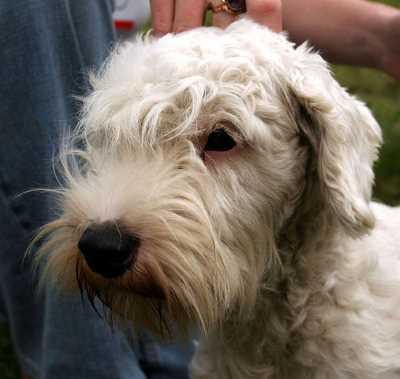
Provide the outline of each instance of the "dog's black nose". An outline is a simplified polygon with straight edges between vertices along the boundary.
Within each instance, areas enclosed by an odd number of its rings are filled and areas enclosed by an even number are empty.
[[[87,228],[81,237],[78,246],[87,263],[91,270],[107,278],[114,278],[123,275],[131,266],[134,262],[140,243],[140,239],[113,223],[103,223],[105,224],[94,225]]]

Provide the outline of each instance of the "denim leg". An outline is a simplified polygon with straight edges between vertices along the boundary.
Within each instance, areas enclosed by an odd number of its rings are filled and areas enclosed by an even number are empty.
[[[146,346],[152,346],[160,352],[152,361],[143,348],[143,338],[139,337],[131,343],[120,333],[114,332],[88,307],[82,306],[80,299],[65,296],[50,288],[39,295],[35,292],[37,278],[32,273],[30,262],[22,259],[35,230],[51,218],[47,201],[41,193],[31,193],[15,196],[33,188],[55,186],[51,173],[52,159],[61,136],[73,125],[78,107],[72,95],[82,95],[86,90],[85,78],[89,69],[98,67],[110,50],[114,35],[111,19],[111,0],[15,0],[0,2],[0,18],[2,29],[0,36],[0,225],[0,294],[1,308],[8,321],[19,361],[24,371],[34,379],[127,378],[133,379],[152,378],[185,378],[190,347],[182,349],[188,354],[179,355],[175,346],[158,345],[151,339],[146,340]],[[151,375],[150,368],[157,366],[164,376]]]
[[[187,379],[189,376],[188,365],[194,353],[194,339],[184,344],[168,343],[155,343],[153,338],[148,332],[142,332],[139,334],[138,345],[138,356],[140,364],[148,379],[168,379],[172,378],[177,379]]]

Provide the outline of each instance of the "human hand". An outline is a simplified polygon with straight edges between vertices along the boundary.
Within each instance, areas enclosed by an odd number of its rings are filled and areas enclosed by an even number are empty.
[[[383,36],[382,41],[384,45],[384,52],[382,56],[381,63],[382,69],[392,76],[398,80],[400,80],[400,46],[399,42],[400,34],[400,12],[392,17],[390,21],[386,24],[385,29]]]
[[[207,0],[150,0],[152,16],[152,24],[154,35],[162,35],[172,32],[177,33],[197,27],[203,24],[204,15],[209,3]],[[246,6],[247,10],[246,15],[258,22],[269,27],[276,32],[282,31],[282,7],[281,0],[246,0]],[[224,28],[237,19],[237,16],[229,14],[226,12],[219,12],[213,14],[213,25],[219,27]]]

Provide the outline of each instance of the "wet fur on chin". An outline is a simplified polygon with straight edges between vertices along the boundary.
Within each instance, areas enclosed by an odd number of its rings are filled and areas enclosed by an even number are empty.
[[[333,79],[324,60],[305,45],[296,48],[285,38],[245,19],[232,24],[226,31],[204,28],[156,39],[149,37],[117,47],[100,72],[91,75],[92,93],[84,99],[78,134],[79,150],[67,145],[60,157],[65,186],[57,192],[60,215],[37,236],[46,239],[38,255],[38,260],[47,259],[42,282],[55,281],[63,287],[86,292],[91,299],[98,297],[116,314],[163,336],[175,325],[184,333],[199,325],[203,333],[193,364],[193,378],[326,379],[334,378],[391,379],[400,377],[400,282],[399,243],[396,238],[400,225],[400,210],[370,203],[374,176],[372,169],[381,141],[380,129],[367,107],[349,94]],[[91,224],[112,221],[140,237],[142,242],[135,264],[121,277],[108,280],[90,271],[77,246],[82,233]],[[223,127],[236,142],[235,151],[215,154],[202,151],[211,132]]]

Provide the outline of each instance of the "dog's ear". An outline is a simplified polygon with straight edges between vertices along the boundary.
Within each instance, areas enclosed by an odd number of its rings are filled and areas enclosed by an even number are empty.
[[[324,205],[346,230],[350,234],[355,237],[363,234],[373,227],[375,220],[369,205],[374,177],[372,166],[377,157],[378,149],[381,143],[381,132],[379,126],[366,106],[361,102],[347,93],[333,78],[325,61],[317,54],[310,52],[305,45],[295,50],[298,55],[298,64],[289,75],[289,91],[292,97],[292,109],[295,109],[298,131],[302,139],[306,141],[311,151],[318,190]]]

